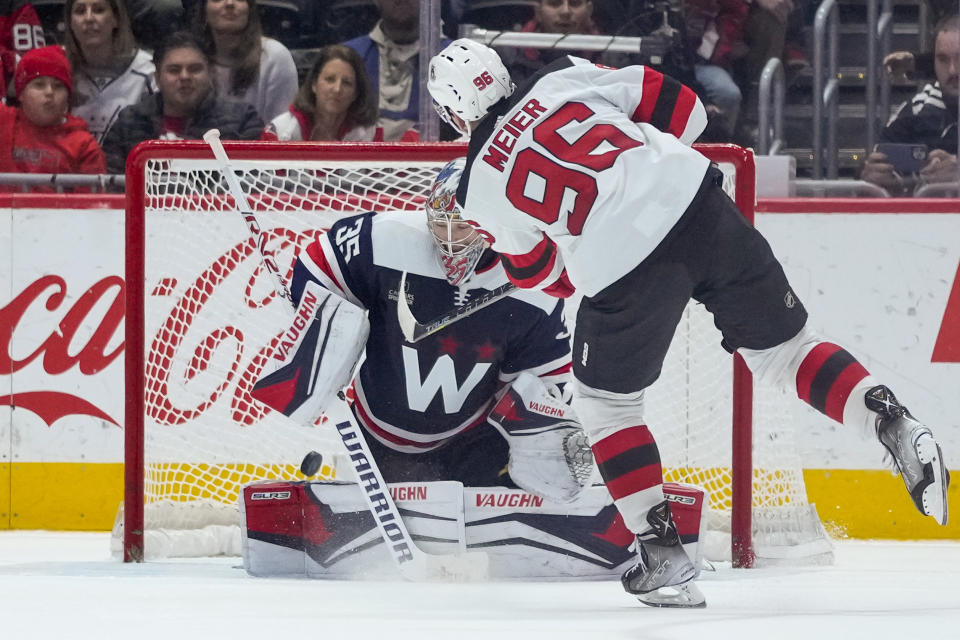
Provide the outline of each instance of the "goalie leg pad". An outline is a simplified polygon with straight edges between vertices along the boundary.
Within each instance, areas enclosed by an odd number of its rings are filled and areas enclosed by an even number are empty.
[[[709,515],[709,495],[705,489],[691,484],[666,482],[663,486],[664,497],[671,504],[670,508],[681,544],[694,565],[696,571],[694,579],[699,575],[703,565],[706,534]]]
[[[466,488],[455,482],[391,483],[390,488],[415,543],[425,551],[435,554],[462,553],[464,549],[480,549],[489,555],[491,579],[576,580],[618,577],[635,562],[634,535],[623,524],[604,486],[588,486],[574,503],[560,505],[521,490],[498,487]],[[252,576],[305,576],[311,578],[397,578],[398,574],[356,483],[263,481],[244,486],[242,493],[244,569]]]
[[[245,485],[242,496],[244,522],[243,551],[244,567],[249,574],[258,576],[301,575],[318,578],[398,578],[398,573],[358,485],[354,483],[332,482],[286,482],[268,481]],[[390,492],[402,513],[403,521],[419,547],[428,553],[440,555],[462,553],[465,549],[462,483],[456,482],[391,483]]]
[[[369,323],[365,311],[311,281],[306,286],[290,326],[280,337],[251,392],[254,399],[304,424],[315,424],[332,400],[350,381],[369,334]]]
[[[508,471],[512,480],[521,488],[551,501],[565,503],[575,500],[584,488],[593,470],[593,455],[576,415],[571,406],[562,400],[557,389],[552,394],[542,379],[525,372],[520,374],[488,415],[488,420],[506,439],[510,448]]]

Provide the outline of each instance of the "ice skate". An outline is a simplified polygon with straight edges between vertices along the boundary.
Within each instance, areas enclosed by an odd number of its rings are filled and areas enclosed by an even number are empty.
[[[940,447],[929,428],[918,422],[897,400],[887,387],[880,385],[869,390],[865,397],[867,407],[878,414],[876,425],[877,436],[892,457],[896,469],[900,474],[911,497],[920,512],[932,517],[942,525],[947,523],[948,515],[947,490],[949,483],[949,473],[945,466]]]
[[[706,606],[705,598],[693,582],[698,572],[681,544],[669,510],[669,503],[665,501],[652,509],[646,519],[653,529],[637,536],[638,563],[624,573],[621,580],[625,590],[634,595],[644,604],[655,607],[701,608]]]

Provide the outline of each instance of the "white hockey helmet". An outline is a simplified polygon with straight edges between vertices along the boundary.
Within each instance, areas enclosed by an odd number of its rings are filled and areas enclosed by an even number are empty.
[[[450,162],[441,169],[435,180],[425,204],[428,228],[438,249],[437,258],[446,278],[451,285],[459,285],[465,283],[473,275],[475,267],[487,245],[476,227],[467,222],[462,215],[462,210],[456,199],[456,193],[465,165],[465,158],[461,157]]]
[[[481,119],[493,105],[513,93],[515,86],[496,51],[484,45],[464,37],[453,42],[431,59],[429,70],[428,89],[434,101],[435,107],[441,119],[463,134],[469,136],[470,130],[467,123]],[[456,122],[455,114],[463,122]]]

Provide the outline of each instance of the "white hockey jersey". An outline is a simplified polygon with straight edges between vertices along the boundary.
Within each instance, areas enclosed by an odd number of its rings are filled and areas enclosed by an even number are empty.
[[[566,56],[549,65],[492,110],[473,133],[468,151],[467,170],[458,188],[458,199],[467,217],[488,234],[493,248],[504,256],[504,265],[512,282],[523,288],[542,288],[556,295],[570,295],[572,287],[591,297],[632,270],[661,242],[694,198],[709,164],[708,159],[689,146],[706,127],[705,108],[692,90],[653,69],[639,65],[618,69],[599,66],[580,58]]]
[[[137,103],[143,96],[153,94],[156,90],[154,65],[151,54],[140,48],[136,53],[130,63],[121,73],[117,74],[112,70],[80,69],[75,70],[71,113],[85,120],[91,133],[100,144],[123,108]]]

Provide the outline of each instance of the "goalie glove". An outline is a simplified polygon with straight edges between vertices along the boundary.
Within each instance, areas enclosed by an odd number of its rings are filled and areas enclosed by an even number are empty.
[[[549,388],[539,377],[523,372],[512,384],[488,415],[488,420],[507,440],[510,450],[508,471],[512,479],[520,488],[554,502],[567,503],[576,499],[586,485],[593,471],[593,456],[589,444],[572,407],[563,400],[556,386]]]
[[[290,326],[281,336],[251,392],[254,399],[304,424],[312,425],[318,421],[333,398],[350,382],[357,362],[364,349],[369,332],[369,323],[365,310],[350,303],[313,282],[309,282],[306,286]]]

